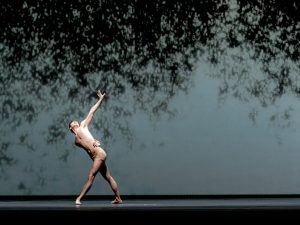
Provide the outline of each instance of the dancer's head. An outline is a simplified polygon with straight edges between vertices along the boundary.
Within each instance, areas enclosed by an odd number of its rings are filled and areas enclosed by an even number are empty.
[[[74,133],[74,129],[75,127],[79,127],[79,122],[75,120],[73,120],[69,123],[69,127],[70,131]]]

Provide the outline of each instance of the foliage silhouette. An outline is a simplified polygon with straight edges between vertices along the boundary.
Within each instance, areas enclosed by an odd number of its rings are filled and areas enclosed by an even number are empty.
[[[270,2],[260,0],[196,1],[158,1],[125,0],[115,1],[78,1],[64,0],[42,1],[5,1],[1,4],[0,27],[0,103],[1,127],[6,127],[1,132],[0,167],[13,164],[14,160],[7,150],[15,146],[9,133],[24,124],[34,124],[45,111],[50,114],[48,129],[45,133],[48,144],[63,142],[68,131],[67,126],[69,120],[84,116],[87,108],[94,102],[97,88],[107,92],[107,104],[102,105],[106,112],[95,119],[94,126],[103,133],[105,139],[113,139],[114,129],[131,139],[131,131],[127,120],[138,110],[143,110],[153,119],[162,114],[174,115],[169,108],[169,102],[178,92],[187,92],[192,84],[192,73],[200,57],[206,57],[207,62],[216,68],[216,72],[209,75],[222,81],[219,91],[220,97],[234,96],[246,102],[257,98],[264,107],[274,103],[283,96],[291,93],[299,98],[300,88],[298,79],[299,69],[299,15],[300,2],[277,0]],[[29,132],[19,134],[20,143],[32,151],[36,150],[28,138]],[[280,115],[272,115],[271,120],[278,118],[289,120],[292,109],[289,108]],[[263,72],[262,76],[251,73],[252,64],[258,65]],[[67,149],[60,157],[64,161],[68,154]],[[255,119],[256,110],[249,114]],[[23,190],[26,185],[22,183]]]

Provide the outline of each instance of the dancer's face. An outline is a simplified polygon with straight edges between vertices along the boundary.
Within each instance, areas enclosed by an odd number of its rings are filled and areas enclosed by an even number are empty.
[[[79,127],[79,125],[78,121],[73,121],[69,124],[69,128],[72,132],[73,131],[75,127]]]

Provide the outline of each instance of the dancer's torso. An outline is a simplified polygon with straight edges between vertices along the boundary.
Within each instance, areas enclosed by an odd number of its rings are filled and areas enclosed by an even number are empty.
[[[87,127],[83,128],[84,127],[79,127],[75,136],[75,144],[78,146],[83,148],[89,155],[92,159],[99,157],[104,160],[105,160],[106,156],[106,152],[100,147],[100,142],[97,142],[93,137]],[[96,142],[97,144],[95,147],[95,144]]]

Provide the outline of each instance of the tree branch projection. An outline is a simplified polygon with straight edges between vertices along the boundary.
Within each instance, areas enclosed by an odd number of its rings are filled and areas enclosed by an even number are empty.
[[[262,0],[250,1],[243,0],[213,1],[141,1],[137,0],[105,1],[75,1],[68,0],[32,1],[5,1],[1,4],[0,43],[0,78],[1,128],[14,129],[25,123],[34,124],[41,112],[50,111],[54,108],[59,110],[53,112],[45,140],[52,145],[64,139],[67,132],[66,126],[71,114],[76,118],[86,113],[83,107],[94,101],[92,92],[98,89],[105,90],[110,99],[102,106],[114,116],[109,117],[104,113],[96,119],[96,125],[104,134],[106,138],[112,138],[113,129],[117,129],[130,138],[130,128],[127,121],[134,113],[136,109],[143,110],[151,117],[155,118],[162,114],[173,115],[168,105],[170,100],[179,92],[187,92],[192,83],[192,72],[199,58],[203,58],[217,70],[209,76],[222,80],[219,90],[220,99],[231,95],[245,102],[256,99],[264,106],[274,103],[283,96],[290,93],[299,96],[299,12],[300,2],[276,0],[271,3]],[[12,164],[14,161],[8,150],[12,144],[6,131],[1,131],[4,138],[0,140],[1,150],[0,166]],[[263,76],[251,74],[251,66],[253,62],[261,68]],[[21,143],[26,143],[29,147],[28,135],[25,131],[19,137]],[[282,117],[288,119],[292,110],[288,109]],[[134,104],[126,105],[129,96],[133,96],[131,100]]]
[[[190,76],[200,43],[206,43],[213,35],[209,31],[211,20],[208,16],[207,9],[212,7],[209,11],[212,16],[217,4],[200,3],[196,1],[185,4],[179,1],[170,3],[162,3],[158,1],[153,1],[146,3],[138,1],[92,1],[78,2],[57,0],[48,2],[41,1],[9,2],[2,4],[0,47],[1,51],[1,68],[2,72],[1,81],[1,102],[3,106],[1,110],[1,115],[5,123],[13,127],[17,127],[25,121],[29,123],[33,122],[41,111],[49,110],[56,105],[64,106],[58,116],[54,115],[56,123],[50,125],[48,141],[52,142],[64,138],[66,130],[63,123],[57,123],[57,120],[63,122],[70,112],[80,116],[84,113],[76,105],[87,104],[86,96],[90,96],[87,101],[92,102],[91,90],[103,89],[107,91],[109,96],[114,99],[123,99],[124,93],[129,92],[133,93],[135,105],[131,108],[123,106],[121,101],[107,105],[114,115],[125,119],[121,121],[112,120],[117,128],[121,128],[124,134],[130,134],[126,121],[126,117],[131,116],[136,106],[153,116],[157,116],[161,113],[171,113],[168,108],[168,101],[179,91],[187,91],[191,83]],[[108,125],[111,121],[99,118],[101,126],[105,131],[106,136],[110,136],[111,132]],[[61,132],[51,132],[53,129]]]

